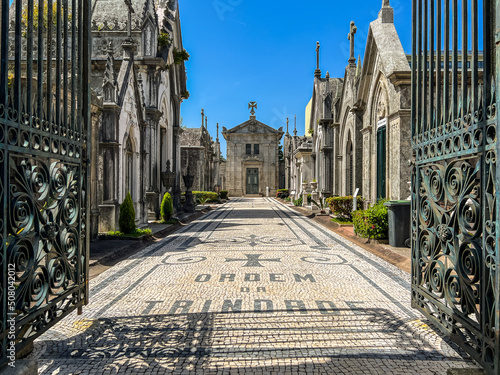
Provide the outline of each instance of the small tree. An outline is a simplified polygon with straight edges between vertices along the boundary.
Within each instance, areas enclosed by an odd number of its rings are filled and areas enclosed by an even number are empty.
[[[125,234],[130,234],[134,232],[136,228],[135,221],[135,211],[133,202],[129,191],[124,201],[120,207],[119,224],[120,231]]]
[[[164,196],[161,205],[161,216],[164,221],[168,221],[172,218],[173,212],[173,203],[171,195],[167,192]]]

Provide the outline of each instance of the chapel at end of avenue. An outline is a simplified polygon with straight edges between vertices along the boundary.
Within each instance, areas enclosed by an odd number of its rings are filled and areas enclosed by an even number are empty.
[[[229,130],[224,127],[222,133],[227,143],[226,189],[231,197],[275,195],[279,185],[280,168],[279,147],[281,139],[284,134],[282,127],[277,130],[257,120],[255,114],[257,103],[250,101],[251,114],[249,120]]]

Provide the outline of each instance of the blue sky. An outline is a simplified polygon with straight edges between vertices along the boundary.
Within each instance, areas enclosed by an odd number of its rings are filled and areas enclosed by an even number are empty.
[[[370,21],[376,19],[382,0],[322,1],[216,0],[181,0],[180,11],[184,47],[192,56],[186,64],[190,98],[182,103],[181,112],[184,125],[190,127],[200,127],[202,107],[208,117],[209,130],[215,140],[216,122],[229,129],[249,119],[248,101],[258,101],[257,119],[275,128],[285,126],[286,116],[290,117],[290,131],[293,131],[293,115],[297,115],[298,135],[304,134],[305,107],[311,97],[316,59],[316,40],[321,43],[320,64],[324,77],[328,69],[332,77],[343,77],[349,54],[349,42],[347,38],[350,21],[355,21],[358,29],[356,36],[356,56],[363,55]],[[411,53],[411,0],[391,0],[395,13],[395,24],[406,53]],[[221,134],[222,151],[225,156],[226,146]]]

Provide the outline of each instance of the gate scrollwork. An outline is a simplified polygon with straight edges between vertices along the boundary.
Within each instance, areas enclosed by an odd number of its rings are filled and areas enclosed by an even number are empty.
[[[497,137],[497,72],[492,34],[494,30],[492,13],[499,3],[495,0],[463,0],[459,8],[457,0],[413,0],[412,94],[412,143],[414,158],[412,184],[412,305],[465,350],[491,374],[500,374],[500,313],[498,268],[500,264],[498,248],[500,230],[498,221],[500,196],[497,178],[500,168],[497,162],[497,153],[500,149]],[[483,31],[478,32],[481,21]]]
[[[87,303],[88,293],[88,256],[89,240],[87,234],[88,221],[89,133],[89,56],[90,8],[87,0],[15,0],[1,0],[4,11],[0,12],[0,209],[1,270],[0,291],[2,328],[0,334],[0,369],[12,362],[13,352],[20,353],[31,342],[67,315]]]

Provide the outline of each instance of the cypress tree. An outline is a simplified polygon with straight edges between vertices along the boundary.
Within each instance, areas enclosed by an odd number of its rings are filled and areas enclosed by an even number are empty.
[[[168,221],[172,218],[173,212],[173,203],[171,195],[167,192],[164,196],[161,205],[161,214],[162,218],[164,221]]]
[[[119,222],[119,227],[121,232],[125,234],[130,234],[134,232],[136,228],[135,221],[135,211],[133,202],[129,191],[124,201],[120,207]]]

